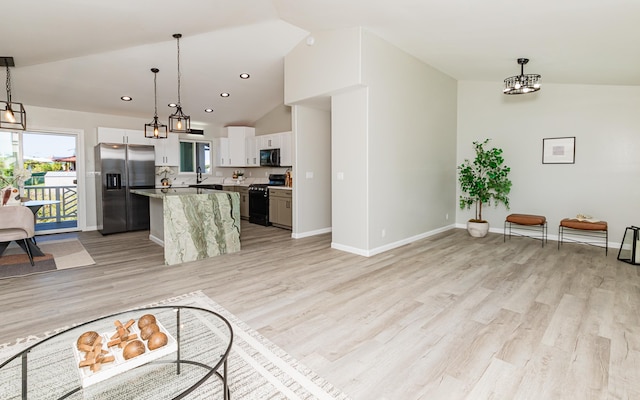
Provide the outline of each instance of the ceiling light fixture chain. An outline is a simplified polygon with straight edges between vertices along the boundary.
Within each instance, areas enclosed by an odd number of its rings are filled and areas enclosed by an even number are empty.
[[[502,93],[510,95],[531,93],[540,90],[541,85],[540,84],[541,76],[537,74],[524,74],[524,65],[528,63],[530,59],[524,58],[518,58],[517,61],[521,67],[521,71],[520,75],[507,78],[504,80],[505,86]]]
[[[169,116],[169,131],[176,133],[190,133],[190,117],[183,113],[181,105],[181,80],[180,57],[180,42],[181,34],[178,33],[173,35],[177,42],[177,72],[178,94],[178,99],[175,112]]]
[[[178,94],[178,103],[177,101],[178,106],[181,106],[181,98],[180,94],[181,90],[181,80],[180,59],[180,40],[181,34],[175,34],[174,36],[177,40],[177,72]]]
[[[6,69],[6,85],[7,97],[8,103],[11,103],[11,75],[9,66],[7,64]]]

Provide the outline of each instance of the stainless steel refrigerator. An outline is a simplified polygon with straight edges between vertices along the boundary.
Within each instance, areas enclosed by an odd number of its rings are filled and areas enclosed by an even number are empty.
[[[131,189],[142,188],[153,188],[155,184],[155,157],[154,146],[100,143],[95,148],[95,166],[97,174],[96,189],[97,218],[98,230],[103,234],[108,234],[129,231],[149,229],[149,197],[129,193]]]

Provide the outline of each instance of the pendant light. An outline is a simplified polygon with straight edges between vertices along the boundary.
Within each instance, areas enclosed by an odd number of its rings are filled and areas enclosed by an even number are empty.
[[[536,74],[524,74],[524,65],[528,63],[530,59],[524,58],[518,58],[517,61],[521,68],[521,75],[510,77],[504,80],[505,86],[502,93],[509,95],[531,93],[540,90],[540,82],[541,76]]]
[[[180,48],[179,41],[182,35],[178,33],[172,36],[177,40],[177,70],[178,74],[177,78],[178,88],[178,100],[176,106],[176,111],[169,116],[169,131],[177,133],[190,133],[190,117],[184,114],[181,107],[180,88],[181,81],[180,66]]]
[[[6,81],[7,101],[0,101],[0,128],[14,130],[26,130],[26,111],[21,103],[13,102],[11,95],[11,82],[10,67],[15,66],[13,57],[0,57],[0,66],[6,66]]]
[[[160,70],[157,68],[151,68],[151,70],[154,74],[154,115],[153,119],[151,123],[145,124],[145,138],[162,139],[166,139],[168,134],[167,133],[167,126],[159,123],[157,113],[157,74]]]

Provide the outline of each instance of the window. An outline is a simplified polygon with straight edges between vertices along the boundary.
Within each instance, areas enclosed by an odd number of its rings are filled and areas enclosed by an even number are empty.
[[[197,172],[197,168],[199,167],[202,173],[209,174],[212,172],[211,165],[211,142],[184,141],[180,141],[180,173],[193,172]]]

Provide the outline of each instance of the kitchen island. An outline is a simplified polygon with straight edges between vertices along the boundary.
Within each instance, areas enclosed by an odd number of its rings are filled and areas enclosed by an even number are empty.
[[[172,265],[184,262],[199,260],[227,253],[240,251],[240,202],[238,193],[225,191],[196,188],[169,188],[167,189],[134,189],[131,193],[149,197],[150,221],[150,239],[164,247],[165,264]]]

